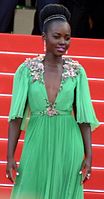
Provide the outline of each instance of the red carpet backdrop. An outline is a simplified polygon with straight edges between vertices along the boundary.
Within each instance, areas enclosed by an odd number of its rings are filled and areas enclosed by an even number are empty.
[[[93,132],[92,139],[93,153],[92,174],[91,179],[85,183],[84,187],[85,199],[104,199],[104,40],[96,39],[98,40],[92,39],[87,39],[71,38],[71,45],[69,49],[68,55],[75,60],[77,60],[82,64],[86,71],[88,77],[91,94],[91,98],[96,112],[97,117],[101,123],[100,127]],[[8,120],[8,116],[11,98],[13,77],[16,70],[19,65],[24,61],[26,57],[34,57],[38,54],[43,54],[43,44],[40,36],[23,35],[7,34],[0,34],[0,199],[9,199],[11,190],[13,185],[5,176],[6,160],[7,142]],[[21,136],[19,142],[15,156],[17,161],[19,162],[20,157],[24,140],[24,133],[26,132],[21,132]]]

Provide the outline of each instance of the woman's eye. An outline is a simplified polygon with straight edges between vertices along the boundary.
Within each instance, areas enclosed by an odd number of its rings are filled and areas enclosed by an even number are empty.
[[[59,39],[59,36],[57,35],[52,36],[56,39]]]
[[[53,35],[54,39],[60,39],[62,37],[59,35],[54,35],[54,37]],[[68,36],[64,38],[67,42],[68,41],[70,40],[70,36]]]
[[[66,37],[66,41],[70,40],[70,37]]]

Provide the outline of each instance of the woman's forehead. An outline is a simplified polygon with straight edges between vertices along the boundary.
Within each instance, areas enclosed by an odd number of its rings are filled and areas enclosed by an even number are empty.
[[[54,21],[50,23],[48,28],[48,32],[57,33],[59,33],[63,31],[63,32],[70,33],[71,29],[69,24],[67,23],[69,22],[63,21]]]

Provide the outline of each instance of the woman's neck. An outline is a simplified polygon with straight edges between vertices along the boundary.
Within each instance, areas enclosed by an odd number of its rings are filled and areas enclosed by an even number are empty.
[[[52,54],[47,53],[45,56],[44,61],[44,65],[46,65],[50,67],[56,67],[60,65],[64,65],[63,64],[62,56],[56,56]]]

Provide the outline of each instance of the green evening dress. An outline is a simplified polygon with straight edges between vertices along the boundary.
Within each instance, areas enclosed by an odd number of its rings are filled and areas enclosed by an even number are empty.
[[[80,183],[82,177],[79,173],[84,156],[84,148],[81,134],[78,123],[90,123],[92,130],[99,126],[99,123],[97,119],[91,102],[86,74],[83,68],[79,63],[68,58],[63,58],[64,63],[62,77],[60,87],[56,98],[54,104],[51,104],[48,99],[46,88],[44,82],[44,66],[42,60],[45,58],[40,56],[35,58],[26,60],[17,70],[15,74],[13,88],[13,95],[9,117],[9,121],[16,118],[22,118],[21,129],[24,129],[27,123],[24,145],[21,157],[19,169],[19,176],[16,177],[16,181],[11,195],[11,199],[83,199],[83,187]],[[76,94],[76,121],[73,114],[73,105],[75,92]]]

